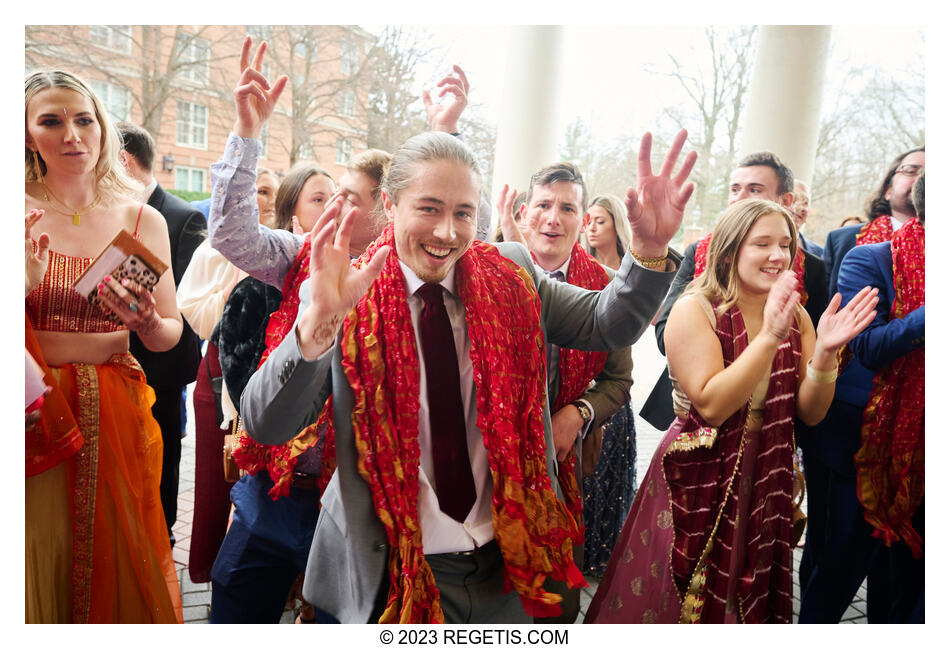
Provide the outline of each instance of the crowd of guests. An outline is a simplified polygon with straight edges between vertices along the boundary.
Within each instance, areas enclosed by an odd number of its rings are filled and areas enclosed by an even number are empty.
[[[291,595],[303,599],[297,622],[574,623],[581,591],[591,578],[600,582],[584,622],[791,622],[797,507],[795,476],[801,456],[809,512],[800,571],[800,622],[838,622],[866,578],[869,622],[923,622],[924,148],[904,152],[889,167],[863,221],[831,231],[823,248],[805,236],[810,189],[771,151],[746,156],[731,174],[729,203],[710,234],[679,253],[669,246],[683,219],[696,152],[680,156],[688,134],[681,130],[655,172],[650,133],[642,137],[636,184],[622,196],[589,196],[581,170],[565,161],[534,172],[523,194],[506,184],[496,202],[495,242],[486,242],[492,216],[476,158],[457,132],[470,84],[459,67],[439,82],[439,100],[423,95],[430,131],[412,137],[391,154],[372,149],[353,157],[338,180],[312,162],[300,162],[282,177],[258,165],[261,134],[288,82],[262,74],[266,46],[245,39],[234,96],[235,122],[220,160],[211,167],[212,199],[196,207],[164,191],[151,175],[156,146],[147,131],[130,123],[113,124],[89,84],[67,71],[36,72],[26,79],[26,364],[48,387],[26,414],[26,618],[28,622],[182,622],[181,596],[172,556],[186,384],[193,382],[196,449],[194,517],[188,568],[192,582],[212,582],[211,623],[277,623]],[[638,486],[631,346],[652,323],[668,365],[641,414],[666,432]],[[168,267],[153,288],[106,275],[89,301],[71,286],[121,229],[133,235]]]

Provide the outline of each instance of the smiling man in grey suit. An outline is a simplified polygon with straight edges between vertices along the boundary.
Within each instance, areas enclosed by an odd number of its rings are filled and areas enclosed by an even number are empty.
[[[354,266],[347,252],[352,221],[348,213],[337,226],[341,202],[333,201],[314,227],[309,280],[302,285],[300,311],[293,330],[248,383],[240,403],[247,431],[262,443],[282,443],[297,434],[331,400],[337,469],[324,494],[305,579],[305,598],[344,622],[529,622],[531,616],[558,613],[558,598],[541,587],[546,576],[576,586],[584,582],[571,557],[572,542],[583,541],[552,486],[555,467],[549,410],[545,401],[544,342],[585,349],[609,349],[631,344],[647,327],[671,282],[675,265],[666,258],[667,243],[679,227],[692,185],[685,182],[697,156],[691,152],[674,176],[674,166],[687,134],[678,135],[658,175],[651,174],[649,134],[642,140],[637,191],[629,190],[628,208],[635,241],[614,281],[599,293],[552,281],[536,268],[521,245],[473,243],[481,179],[474,156],[458,139],[438,132],[413,137],[395,153],[382,191],[389,227]],[[238,136],[257,137],[259,112],[270,111],[283,82],[271,85],[250,67],[236,92],[239,104]],[[240,111],[242,87],[247,89],[249,113]]]

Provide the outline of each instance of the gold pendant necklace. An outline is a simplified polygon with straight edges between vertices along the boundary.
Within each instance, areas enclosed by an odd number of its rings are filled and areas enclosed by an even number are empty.
[[[54,195],[52,193],[45,184],[41,181],[44,193],[44,198],[51,207],[58,212],[72,217],[73,226],[80,226],[80,218],[83,213],[87,213],[96,207],[100,200],[98,193],[93,201],[87,206],[80,209],[75,209],[71,208],[63,201]],[[66,207],[66,211],[57,208],[53,203],[51,197],[61,204],[62,206]]]

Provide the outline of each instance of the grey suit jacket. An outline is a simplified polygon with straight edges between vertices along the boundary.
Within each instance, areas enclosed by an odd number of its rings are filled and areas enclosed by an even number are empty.
[[[305,575],[304,598],[345,623],[368,623],[380,586],[388,582],[385,573],[389,547],[385,531],[375,512],[369,487],[357,471],[357,456],[350,418],[354,396],[342,369],[340,345],[312,362],[303,359],[294,333],[287,336],[250,380],[241,398],[241,411],[247,431],[255,440],[267,444],[284,443],[313,421],[332,391],[334,398],[334,419],[337,469],[323,495],[319,517]],[[527,250],[519,244],[497,244],[501,253],[529,271],[541,299],[541,323],[545,339],[560,346],[588,350],[608,350],[632,344],[646,329],[664,297],[674,274],[648,270],[636,265],[628,253],[614,280],[600,293],[551,280],[533,264]],[[556,469],[549,411],[545,406],[544,419],[548,471],[556,487]],[[309,305],[309,283],[302,284],[300,314]]]

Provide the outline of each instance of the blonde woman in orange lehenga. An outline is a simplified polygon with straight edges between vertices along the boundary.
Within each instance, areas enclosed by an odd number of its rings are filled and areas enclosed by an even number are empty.
[[[35,356],[61,399],[44,402],[39,423],[26,432],[26,621],[33,622],[182,622],[181,599],[158,490],[162,458],[161,433],[149,410],[155,398],[136,360],[128,353],[129,331],[135,331],[150,350],[161,351],[171,348],[180,337],[182,326],[170,271],[163,274],[152,294],[135,284],[120,285],[110,277],[99,286],[101,301],[122,323],[111,322],[104,310],[92,305],[69,287],[122,228],[133,234],[167,264],[170,258],[167,229],[159,213],[131,197],[140,189],[124,172],[118,158],[120,140],[101,103],[86,83],[68,72],[34,72],[25,81],[26,145],[26,348]],[[34,239],[32,229],[44,231]]]

